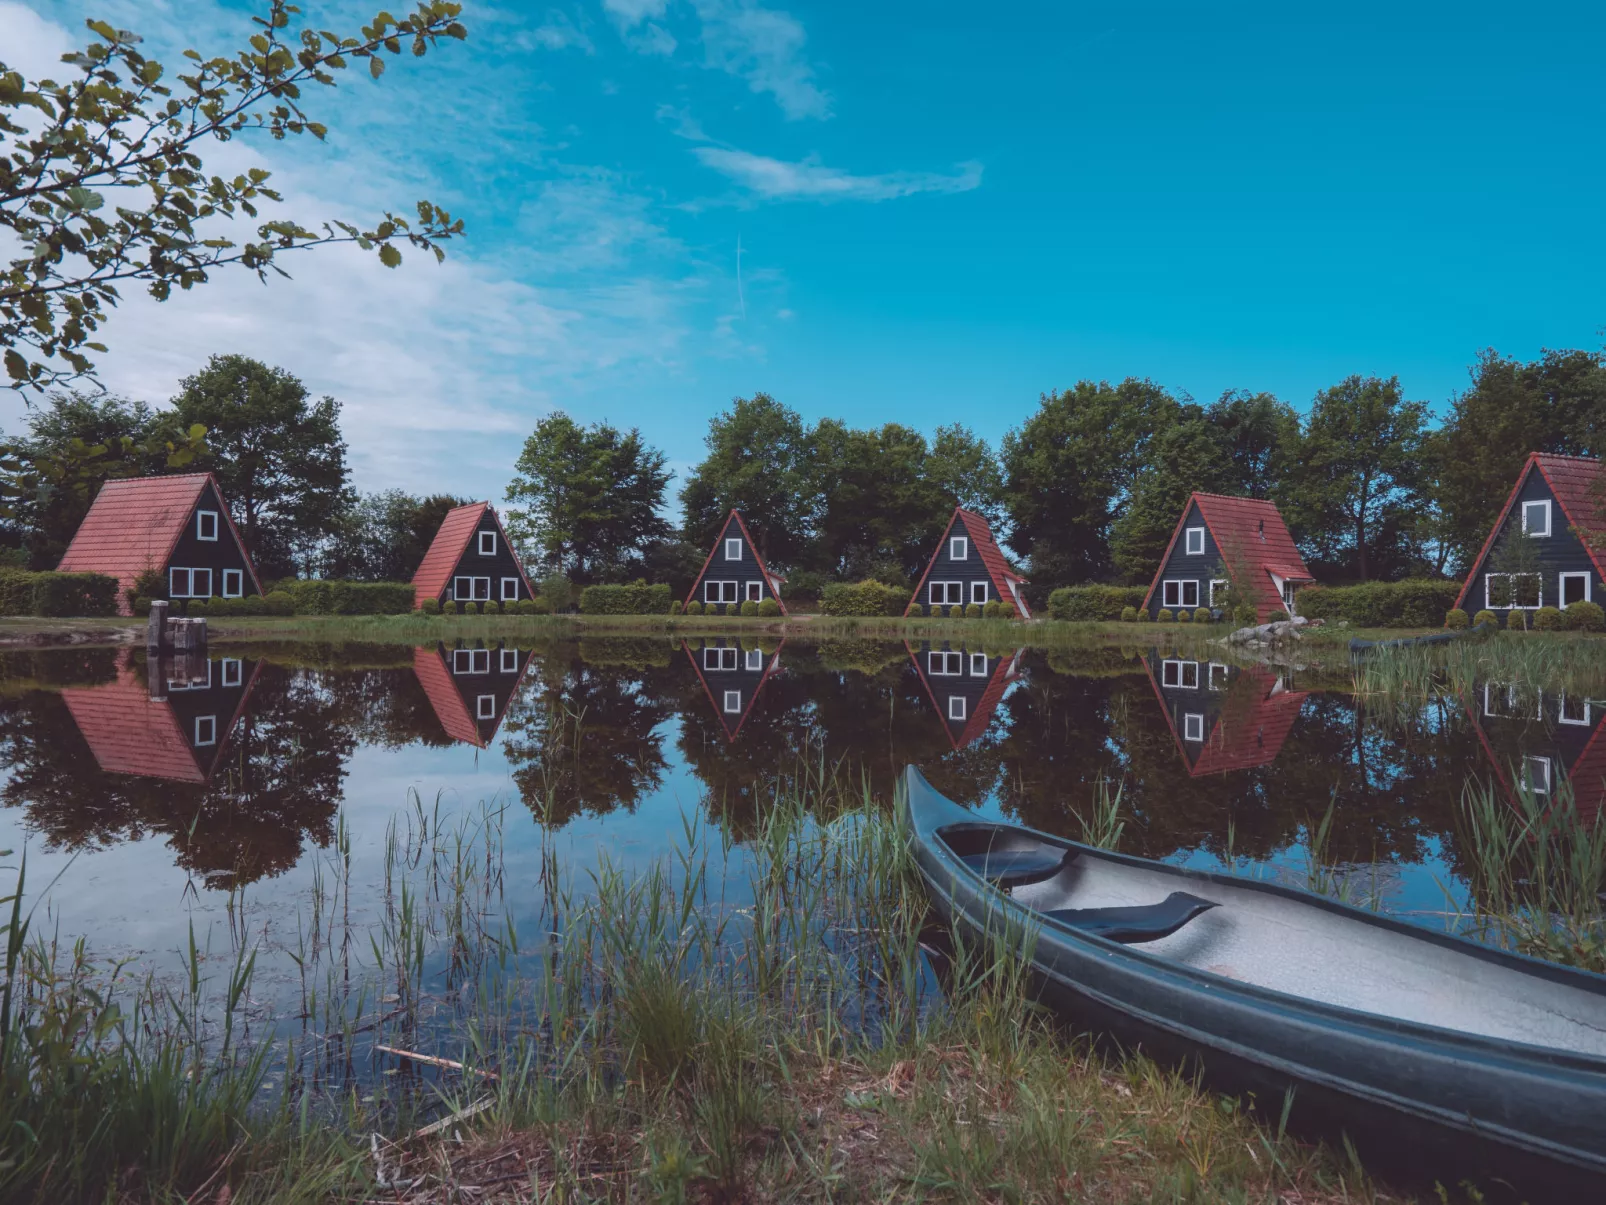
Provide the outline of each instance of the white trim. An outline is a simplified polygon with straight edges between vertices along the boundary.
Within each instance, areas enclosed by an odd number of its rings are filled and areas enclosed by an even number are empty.
[[[1161,684],[1163,688],[1186,689],[1199,689],[1199,665],[1198,661],[1175,659],[1164,659],[1161,663]]]
[[[191,570],[184,567],[169,566],[169,576],[168,593],[170,598],[175,599],[192,597],[190,592],[191,584]],[[182,589],[179,588],[177,574],[186,574],[182,580],[184,584]]]
[[[762,580],[749,580],[743,583],[743,587],[745,596],[744,601],[761,602],[764,596]]]
[[[967,719],[967,698],[962,695],[948,695],[947,719],[951,721],[963,721]]]
[[[241,659],[235,658],[223,658],[220,663],[221,685],[226,688],[240,686],[243,681],[243,663]]]
[[[477,601],[491,601],[491,578],[487,576],[458,575],[453,578],[453,600],[458,602]],[[462,583],[468,583],[466,598]]]
[[[1484,573],[1485,593],[1485,609],[1518,610],[1536,610],[1543,605],[1543,574],[1538,572],[1518,574]],[[1536,601],[1533,605],[1492,604],[1490,586],[1495,577],[1509,578],[1514,577],[1532,577],[1536,579],[1539,587]]]
[[[1226,688],[1230,681],[1230,667],[1226,664],[1211,661],[1208,665],[1207,672],[1207,685],[1209,690],[1218,692]],[[1218,685],[1218,670],[1220,681]]]
[[[962,676],[964,672],[964,654],[958,651],[944,650],[929,650],[928,655],[928,673],[932,676]]]
[[[987,677],[987,656],[985,652],[970,653],[970,674],[974,677]]]
[[[1201,713],[1183,713],[1183,741],[1188,742],[1204,742],[1204,724],[1205,716]]]
[[[742,692],[738,690],[725,690],[723,694],[723,711],[728,714],[740,714],[742,707]]]
[[[1168,609],[1182,609],[1193,610],[1199,607],[1199,590],[1200,582],[1194,579],[1167,579],[1162,582],[1162,607]],[[1186,601],[1187,591],[1181,587],[1192,587],[1193,599],[1191,603]],[[1180,587],[1176,592],[1176,601],[1172,601],[1170,587]]]
[[[746,671],[751,672],[762,672],[764,665],[764,654],[761,648],[745,650],[744,662]]]
[[[1205,539],[1205,527],[1200,526],[1185,527],[1185,555],[1204,555],[1206,550]],[[1197,547],[1195,547],[1195,540],[1197,536]]]
[[[963,605],[964,595],[964,581],[928,581],[928,601],[930,605],[952,606]],[[939,586],[942,590],[939,598]]]
[[[1566,600],[1567,592],[1566,588],[1567,578],[1582,578],[1584,582],[1584,592],[1582,601],[1592,601],[1592,573],[1588,571],[1565,571],[1558,574],[1558,606],[1565,611],[1567,604]]]
[[[519,668],[519,654],[517,649],[505,647],[499,650],[499,672],[504,674],[517,672]]]
[[[489,530],[479,530],[477,534],[477,551],[480,556],[494,556],[497,552],[496,538],[497,532]]]
[[[968,561],[969,537],[962,536],[954,536],[949,538],[949,561]]]
[[[732,605],[738,602],[739,582],[722,580],[704,580],[704,604],[721,605]]]
[[[1552,792],[1553,780],[1552,775],[1553,763],[1551,757],[1528,755],[1523,758],[1521,769],[1524,781],[1529,785],[1532,794],[1548,796]],[[1535,769],[1543,772],[1535,775]]]
[[[218,511],[201,509],[196,511],[196,540],[207,542],[215,542],[219,540],[220,518]],[[205,534],[205,524],[202,520],[210,518],[211,534]]]
[[[1208,590],[1209,600],[1209,606],[1213,609],[1217,607],[1217,587],[1220,586],[1224,588],[1222,592],[1226,592],[1226,588],[1230,588],[1230,579],[1210,579]]]
[[[223,569],[221,573],[222,577],[222,596],[226,598],[237,598],[243,596],[243,570],[235,569]],[[233,587],[231,590],[231,575],[233,579]]]
[[[518,601],[520,578],[514,577],[501,577],[501,601]]]
[[[988,582],[984,579],[970,582],[970,603],[976,605],[985,605],[988,600]]]
[[[461,674],[477,675],[490,673],[489,649],[458,648],[453,650],[452,672],[456,675]]]
[[[703,651],[704,655],[703,664],[705,671],[734,671],[738,669],[737,650],[734,646],[706,646]]]
[[[492,694],[482,694],[476,696],[476,720],[494,719],[496,714],[496,696]]]
[[[1520,502],[1521,529],[1524,534],[1537,538],[1550,536],[1552,532],[1552,520],[1551,502],[1547,499],[1535,499]],[[1533,507],[1542,507],[1544,519],[1542,530],[1530,527],[1529,516],[1529,510]]]
[[[1557,718],[1559,724],[1588,727],[1592,724],[1592,706],[1589,698],[1583,698],[1578,700],[1582,708],[1581,718],[1570,717],[1568,713],[1568,705],[1570,697],[1563,692],[1559,697]]]
[[[214,746],[217,741],[218,722],[215,714],[214,715],[196,716],[194,722],[195,747]],[[207,726],[203,738],[203,724]]]
[[[205,663],[205,680],[177,679],[167,678],[167,685],[169,692],[173,693],[194,690],[203,690],[210,689],[213,684],[213,663],[209,658]]]
[[[742,561],[742,539],[738,538],[724,538],[724,560],[729,561]]]

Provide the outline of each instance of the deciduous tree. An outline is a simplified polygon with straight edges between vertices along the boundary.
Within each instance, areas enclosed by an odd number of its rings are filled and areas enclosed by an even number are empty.
[[[712,418],[705,441],[709,453],[692,472],[681,491],[685,537],[692,546],[706,550],[718,536],[730,508],[740,508],[767,563],[785,569],[801,564],[814,526],[817,499],[810,478],[810,444],[802,421],[797,413],[761,391],[749,399],[734,398],[730,409]]]

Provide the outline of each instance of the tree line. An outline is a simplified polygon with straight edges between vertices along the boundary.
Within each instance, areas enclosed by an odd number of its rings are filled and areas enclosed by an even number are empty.
[[[520,452],[506,496],[509,529],[534,574],[562,575],[579,584],[645,578],[687,588],[732,506],[743,510],[766,559],[804,593],[829,580],[879,579],[905,586],[920,574],[956,504],[983,515],[1023,563],[1038,597],[1059,584],[1149,581],[1190,492],[1200,490],[1275,500],[1316,575],[1333,582],[1458,574],[1478,550],[1529,451],[1598,456],[1606,442],[1606,353],[1563,349],[1526,362],[1485,351],[1441,416],[1404,394],[1397,378],[1352,376],[1317,393],[1305,415],[1269,392],[1229,391],[1207,404],[1146,379],[1079,383],[1041,396],[1036,409],[994,447],[962,425],[941,426],[929,435],[899,422],[860,428],[830,417],[811,423],[767,393],[737,399],[709,421],[705,455],[680,484],[674,520],[667,457],[634,430],[553,413],[540,419]],[[35,568],[54,568],[105,479],[206,469],[216,474],[263,577],[314,576],[407,581],[456,497],[394,490],[364,496],[353,489],[336,399],[314,398],[294,374],[239,355],[214,356],[163,408],[116,396],[58,392],[29,412],[26,434],[0,441],[0,558]]]

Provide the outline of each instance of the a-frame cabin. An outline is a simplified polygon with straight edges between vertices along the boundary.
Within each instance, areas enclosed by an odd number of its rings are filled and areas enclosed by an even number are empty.
[[[923,687],[942,721],[953,749],[957,751],[977,740],[987,729],[998,704],[1019,676],[1022,649],[1007,655],[996,655],[948,642],[921,642],[918,648],[906,641],[906,646]]]
[[[719,720],[728,742],[734,742],[753,710],[760,692],[771,677],[780,671],[780,653],[784,640],[770,654],[755,642],[722,637],[706,641],[701,649],[694,649],[683,641],[683,646]]]
[[[739,511],[732,508],[684,602],[697,601],[721,614],[735,614],[743,602],[761,602],[768,598],[776,601],[782,615],[789,614],[780,593],[784,577],[769,570]]]
[[[1308,692],[1286,690],[1280,677],[1260,667],[1248,668],[1155,653],[1145,659],[1145,668],[1170,730],[1191,777],[1203,777],[1267,765],[1276,759],[1300,714]]]
[[[441,602],[514,603],[535,597],[533,590],[495,510],[488,502],[473,502],[449,510],[413,577],[416,610],[430,597]]]
[[[413,669],[444,731],[452,740],[486,749],[495,736],[534,653],[530,650],[520,650],[500,641],[489,647],[482,640],[474,642],[458,641],[449,649],[444,643],[416,648]]]
[[[1487,609],[1507,619],[1511,610],[1534,610],[1543,605],[1564,608],[1577,601],[1595,601],[1594,594],[1606,581],[1598,548],[1606,538],[1606,480],[1599,460],[1531,452],[1465,580],[1456,605],[1470,612]],[[1531,538],[1533,572],[1498,572],[1502,552],[1518,532]]]
[[[119,581],[118,604],[120,614],[132,615],[130,593],[140,575],[153,571],[166,576],[169,598],[180,603],[191,598],[236,597],[262,593],[259,579],[217,483],[210,472],[106,481],[102,486],[57,568],[61,572],[99,573]]]
[[[1314,581],[1276,506],[1271,501],[1194,492],[1180,517],[1142,606],[1153,617],[1161,610],[1220,609],[1228,584],[1239,601],[1253,605],[1259,623],[1267,622],[1275,610],[1295,614],[1295,588]]]
[[[940,541],[904,612],[907,617],[916,606],[944,608],[999,601],[1018,619],[1031,619],[1030,611],[1021,589],[1028,580],[1010,568],[985,519],[975,513],[956,507]]]
[[[1465,700],[1467,713],[1503,793],[1515,805],[1521,783],[1541,802],[1555,796],[1564,779],[1570,783],[1580,818],[1593,821],[1606,801],[1606,705],[1581,695],[1519,684],[1489,681],[1477,686]]]

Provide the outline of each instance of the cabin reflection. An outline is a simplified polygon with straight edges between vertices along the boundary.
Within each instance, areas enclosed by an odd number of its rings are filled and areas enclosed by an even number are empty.
[[[179,653],[148,659],[141,674],[131,651],[120,657],[116,681],[104,685],[64,688],[60,694],[101,771],[196,784],[208,784],[220,763],[225,746],[240,721],[257,678],[260,661]]]
[[[1145,669],[1190,777],[1203,777],[1266,766],[1275,761],[1298,717],[1309,692],[1288,689],[1281,675],[1261,666],[1243,667],[1220,662],[1165,655],[1156,650],[1145,658]]]
[[[1606,701],[1522,683],[1490,681],[1476,686],[1465,700],[1466,710],[1503,793],[1515,804],[1520,789],[1526,788],[1541,802],[1555,797],[1564,782],[1569,783],[1580,817],[1594,819],[1606,801],[1606,739],[1602,739],[1602,719],[1606,717]]]
[[[728,742],[734,742],[751,713],[764,686],[781,668],[780,650],[784,645],[784,639],[769,653],[759,641],[720,637],[703,641],[700,648],[693,648],[690,642],[683,642],[683,647],[711,704]]]
[[[450,647],[441,641],[432,647],[414,648],[414,671],[437,718],[449,738],[484,750],[496,734],[534,653],[512,647],[504,642],[457,641]]]
[[[957,751],[973,743],[987,730],[997,707],[1012,684],[1020,678],[1022,649],[1002,652],[974,651],[962,643],[925,641],[917,646],[905,644],[927,695],[942,720],[951,747]]]

